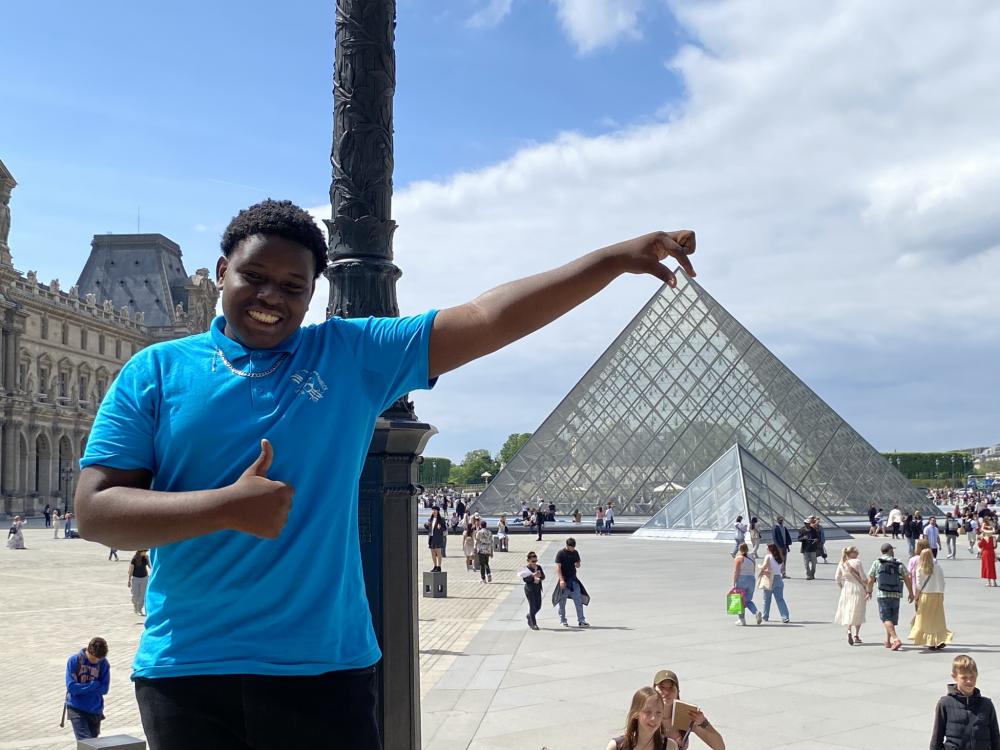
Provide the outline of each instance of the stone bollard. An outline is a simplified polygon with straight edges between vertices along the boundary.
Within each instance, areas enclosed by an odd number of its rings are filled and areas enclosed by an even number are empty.
[[[447,598],[447,572],[423,572],[423,596],[427,598]]]
[[[77,750],[95,750],[107,748],[115,748],[118,750],[146,750],[147,746],[146,741],[127,735],[113,735],[96,738],[82,739],[77,741]]]

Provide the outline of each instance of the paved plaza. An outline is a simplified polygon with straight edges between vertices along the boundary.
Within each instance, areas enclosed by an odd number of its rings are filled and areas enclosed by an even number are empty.
[[[551,562],[561,540],[538,543],[525,534],[512,537],[510,554],[496,554],[492,585],[465,571],[458,536],[449,538],[449,599],[420,599],[423,746],[429,750],[562,749],[601,748],[620,730],[631,694],[662,667],[676,670],[683,699],[700,705],[734,750],[765,748],[921,748],[927,745],[935,702],[944,690],[953,656],[970,653],[980,665],[980,685],[986,695],[1000,698],[1000,644],[995,636],[1000,590],[982,586],[978,561],[963,548],[957,561],[942,561],[947,579],[946,608],[956,645],[936,653],[910,647],[897,654],[883,649],[874,603],[869,606],[863,646],[848,647],[843,629],[830,623],[836,605],[835,558],[819,568],[817,581],[803,581],[799,554],[793,554],[786,591],[793,623],[735,627],[723,611],[724,595],[731,582],[729,550],[725,545],[595,536],[577,532],[583,564],[579,573],[594,598],[587,612],[591,630],[562,629],[547,599],[557,578]],[[69,728],[59,729],[65,659],[95,634],[108,638],[113,675],[104,733],[142,734],[127,673],[142,624],[132,613],[126,581],[128,553],[118,562],[108,562],[106,548],[80,540],[53,540],[50,530],[26,529],[27,551],[0,550],[0,651],[7,674],[0,686],[0,750],[66,750],[75,747]],[[514,575],[529,547],[538,550],[548,576],[539,633],[526,629],[524,597]],[[884,540],[860,536],[856,538],[867,566]],[[421,568],[430,566],[421,543]]]

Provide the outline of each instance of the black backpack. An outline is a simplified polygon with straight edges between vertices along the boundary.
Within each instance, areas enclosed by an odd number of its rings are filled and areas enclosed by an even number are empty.
[[[879,558],[879,565],[876,578],[878,590],[889,593],[901,593],[903,588],[902,573],[902,565],[898,560]]]

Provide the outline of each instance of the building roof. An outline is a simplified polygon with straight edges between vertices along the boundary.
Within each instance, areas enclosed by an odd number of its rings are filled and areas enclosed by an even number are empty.
[[[182,254],[179,245],[161,234],[107,234],[94,236],[90,254],[77,283],[80,295],[95,294],[100,302],[109,298],[116,310],[126,306],[137,312],[143,311],[146,326],[169,326],[174,324],[176,304],[186,302],[185,286],[190,283],[182,262]]]
[[[0,183],[7,183],[11,188],[15,187],[17,183],[13,176],[4,164],[2,160],[0,160]]]

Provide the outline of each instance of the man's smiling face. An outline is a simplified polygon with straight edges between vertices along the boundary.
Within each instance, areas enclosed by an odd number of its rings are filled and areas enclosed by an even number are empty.
[[[256,234],[244,240],[226,257],[220,258],[217,264],[217,279],[222,291],[222,307],[226,323],[225,334],[250,348],[259,349],[274,348],[293,334],[301,325],[315,288],[315,261],[310,251],[301,244],[279,236]]]

